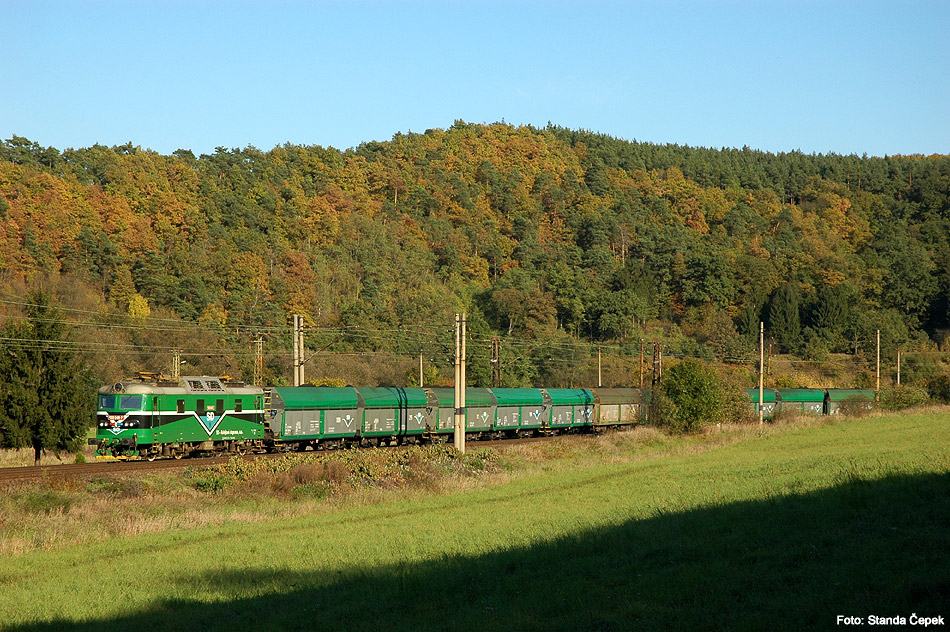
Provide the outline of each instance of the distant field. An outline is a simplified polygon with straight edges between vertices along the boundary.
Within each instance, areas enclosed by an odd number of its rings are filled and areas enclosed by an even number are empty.
[[[747,430],[730,429],[718,436],[670,438],[651,431],[510,447],[497,457],[500,467],[440,489],[397,490],[364,502],[324,501],[305,514],[279,518],[222,521],[212,525],[96,540],[0,558],[0,629],[31,630],[403,630],[824,629],[836,626],[836,616],[950,616],[950,413],[944,411]]]

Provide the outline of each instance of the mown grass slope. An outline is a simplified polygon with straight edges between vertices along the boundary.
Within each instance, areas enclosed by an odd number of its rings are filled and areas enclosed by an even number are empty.
[[[869,418],[770,432],[703,450],[686,438],[674,450],[652,455],[613,449],[598,459],[571,457],[537,460],[523,447],[506,456],[514,466],[503,484],[478,486],[470,491],[359,505],[302,517],[120,538],[86,546],[34,553],[0,560],[0,627],[19,630],[259,629],[443,630],[818,629],[834,627],[837,615],[943,615],[950,593],[950,413]]]

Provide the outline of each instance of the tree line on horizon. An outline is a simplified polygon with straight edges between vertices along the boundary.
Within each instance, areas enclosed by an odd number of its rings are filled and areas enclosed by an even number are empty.
[[[335,352],[360,351],[446,359],[440,333],[458,312],[467,311],[473,337],[509,341],[515,358],[506,368],[507,385],[565,385],[573,381],[572,365],[598,344],[632,355],[643,339],[659,339],[674,353],[738,362],[752,361],[761,319],[779,350],[820,362],[831,353],[867,353],[878,329],[888,353],[899,347],[931,348],[943,343],[950,321],[950,156],[868,157],[700,148],[626,141],[581,130],[457,122],[452,126],[365,143],[345,151],[317,146],[282,145],[265,152],[250,146],[197,156],[185,149],[166,155],[129,145],[59,150],[16,136],[0,143],[0,297],[17,297],[40,287],[53,287],[62,305],[114,324],[119,315],[132,324],[93,334],[147,350],[172,344],[160,328],[133,324],[176,321],[200,324],[187,344],[225,350],[246,346],[249,332],[271,330],[289,345],[289,315],[302,313],[315,332],[313,343]],[[145,368],[146,351],[95,364],[101,379]],[[488,359],[470,363],[472,385],[489,385]],[[249,376],[253,358],[235,352],[227,361],[235,372]],[[274,360],[267,370],[278,376],[284,360]]]

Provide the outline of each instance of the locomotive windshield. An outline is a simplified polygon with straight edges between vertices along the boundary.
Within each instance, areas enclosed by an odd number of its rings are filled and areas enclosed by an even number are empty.
[[[99,395],[99,410],[142,410],[142,395]]]
[[[119,402],[118,407],[123,410],[140,410],[142,407],[142,395],[123,395],[119,397]]]
[[[99,395],[99,410],[142,410],[142,395]]]

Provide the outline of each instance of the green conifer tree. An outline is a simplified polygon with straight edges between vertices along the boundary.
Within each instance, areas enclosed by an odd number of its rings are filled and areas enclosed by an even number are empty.
[[[832,351],[845,350],[847,345],[844,334],[848,328],[850,321],[853,320],[852,307],[858,299],[847,287],[839,286],[835,287],[825,286],[818,293],[812,316],[813,326],[815,330],[828,344]]]
[[[799,291],[796,283],[792,282],[785,285],[778,289],[771,302],[769,312],[769,325],[771,332],[775,339],[784,350],[791,353],[797,352],[802,346],[802,334]]]
[[[34,448],[34,461],[38,465],[43,451],[78,450],[87,429],[93,421],[95,409],[95,380],[88,368],[83,365],[75,351],[68,345],[69,333],[57,310],[51,306],[49,297],[41,292],[33,292],[27,296],[27,320],[12,321],[3,328],[0,345],[0,373],[3,405],[0,409],[0,446],[8,448]]]

